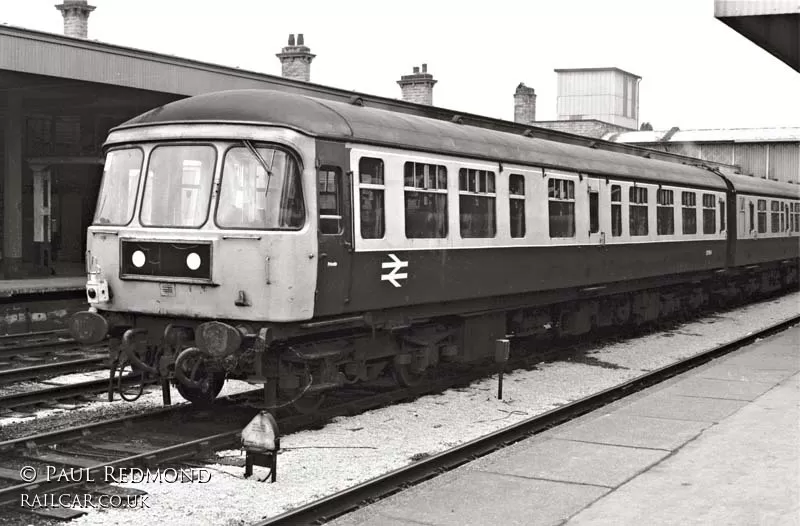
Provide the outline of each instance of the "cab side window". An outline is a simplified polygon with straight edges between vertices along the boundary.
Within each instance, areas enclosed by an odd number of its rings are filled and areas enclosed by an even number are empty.
[[[334,235],[342,233],[342,180],[340,168],[332,166],[323,166],[319,169],[318,176],[318,197],[319,219],[319,229],[322,234]]]

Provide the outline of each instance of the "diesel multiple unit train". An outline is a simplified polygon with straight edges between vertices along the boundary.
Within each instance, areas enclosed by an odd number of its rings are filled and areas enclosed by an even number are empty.
[[[264,90],[238,90],[196,96],[159,107],[112,130],[105,145],[106,162],[95,218],[87,236],[88,310],[74,315],[70,328],[75,339],[87,343],[109,338],[115,362],[175,383],[183,397],[200,404],[215,399],[227,377],[266,385],[269,399],[313,410],[327,390],[391,373],[402,385],[413,385],[440,362],[475,362],[494,354],[494,340],[508,336],[581,334],[602,327],[641,323],[703,305],[716,298],[738,298],[797,285],[800,250],[800,186],[734,174],[716,167],[630,155],[287,93]]]

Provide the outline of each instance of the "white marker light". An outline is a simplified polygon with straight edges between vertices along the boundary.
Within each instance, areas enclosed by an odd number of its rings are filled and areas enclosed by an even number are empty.
[[[132,262],[135,267],[139,268],[143,267],[146,261],[146,256],[142,251],[138,250],[132,254]]]
[[[199,255],[193,252],[188,255],[186,259],[186,264],[188,268],[192,270],[196,270],[200,267],[201,263],[201,259]]]

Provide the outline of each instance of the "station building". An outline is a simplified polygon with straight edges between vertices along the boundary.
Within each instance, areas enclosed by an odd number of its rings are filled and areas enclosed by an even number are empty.
[[[742,172],[757,177],[792,183],[800,183],[800,127],[780,128],[712,129],[680,130],[676,128],[660,131],[638,131],[612,132],[602,137],[607,140],[654,149],[721,163],[737,165]]]
[[[535,120],[535,94],[531,88],[523,89],[519,114],[529,117],[512,122],[433,106],[433,87],[437,82],[424,64],[398,80],[403,100],[380,97],[311,83],[311,64],[315,57],[301,35],[292,36],[276,56],[282,63],[282,77],[88,40],[89,18],[93,8],[84,0],[66,0],[56,7],[64,17],[64,35],[60,35],[5,25],[0,26],[0,205],[0,280],[14,280],[40,276],[84,276],[86,229],[91,223],[103,168],[101,146],[111,128],[150,109],[186,97],[214,91],[249,88],[274,89],[514,133],[631,154],[691,163],[697,160],[622,142],[606,141],[596,134],[567,133],[557,126],[540,126]],[[628,88],[628,103],[637,109],[628,118],[638,118],[638,85],[635,94]],[[616,123],[608,131],[627,131],[627,121]]]

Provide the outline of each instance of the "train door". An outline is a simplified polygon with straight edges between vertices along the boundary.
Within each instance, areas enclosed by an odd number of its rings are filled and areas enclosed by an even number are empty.
[[[599,179],[587,178],[588,201],[589,205],[588,209],[589,215],[589,240],[590,244],[605,244],[605,240],[606,234],[601,227],[600,210],[608,207],[601,207],[600,190],[601,184]]]
[[[353,242],[352,231],[351,175],[349,168],[347,149],[342,144],[321,141],[317,142],[317,183],[319,259],[317,293],[315,309],[317,315],[334,314],[347,310],[350,299],[351,263]]]

